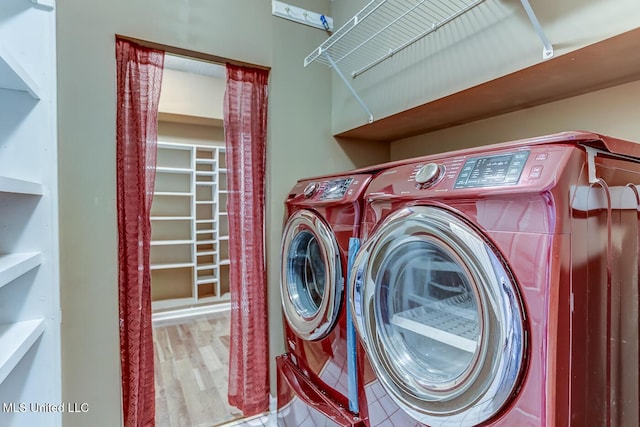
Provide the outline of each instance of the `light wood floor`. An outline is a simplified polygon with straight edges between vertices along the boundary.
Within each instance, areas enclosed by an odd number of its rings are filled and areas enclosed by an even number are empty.
[[[241,412],[227,403],[227,391],[229,343],[229,311],[195,316],[187,318],[154,322],[155,377],[156,393],[156,427],[209,427],[225,423],[241,417]]]

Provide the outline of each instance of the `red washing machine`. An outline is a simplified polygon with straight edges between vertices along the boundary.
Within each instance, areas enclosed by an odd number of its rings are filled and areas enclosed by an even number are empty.
[[[369,426],[638,426],[640,422],[638,307],[640,216],[640,145],[587,132],[568,132],[548,136],[427,157],[392,167],[374,177],[366,192],[362,231],[363,243],[351,271],[351,310],[372,371],[360,387],[360,415]]]
[[[287,218],[283,233],[282,246],[281,295],[285,326],[285,341],[287,353],[277,358],[278,382],[278,424],[285,426],[350,426],[363,425],[357,414],[357,385],[355,361],[355,333],[346,301],[345,285],[350,240],[359,235],[364,191],[371,179],[372,174],[352,174],[345,176],[332,176],[300,180],[291,191],[286,202]]]

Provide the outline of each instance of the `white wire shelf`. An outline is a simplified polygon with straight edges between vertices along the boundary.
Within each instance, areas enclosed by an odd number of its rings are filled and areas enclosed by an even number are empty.
[[[334,65],[323,53],[329,53],[333,62],[343,69],[350,70],[351,77],[356,77],[388,58],[455,19],[486,0],[421,0],[417,1],[395,0],[373,0],[305,59],[305,66],[316,60],[330,66]]]
[[[356,100],[369,116],[369,123],[373,122],[373,115],[364,102],[354,90],[347,76],[354,78],[362,74],[478,6],[486,0],[372,0],[361,10],[304,59],[304,67],[316,61],[332,67],[343,81]],[[543,45],[543,60],[553,56],[553,48],[546,37],[528,0],[520,0]]]

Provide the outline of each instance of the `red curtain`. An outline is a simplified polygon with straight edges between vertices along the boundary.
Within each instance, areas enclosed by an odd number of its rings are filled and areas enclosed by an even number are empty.
[[[268,71],[227,64],[227,84],[224,102],[224,119],[228,174],[229,250],[230,254],[231,324],[228,398],[230,404],[240,409],[246,417],[269,410],[269,363],[266,280],[264,243],[265,153],[268,88]]]
[[[164,60],[164,52],[143,47],[124,39],[116,39],[117,80],[117,205],[118,227],[120,341],[124,427],[153,427],[155,422],[154,356],[153,349],[150,288],[151,281],[149,257],[151,232],[150,215],[154,184],[157,143],[157,116]]]

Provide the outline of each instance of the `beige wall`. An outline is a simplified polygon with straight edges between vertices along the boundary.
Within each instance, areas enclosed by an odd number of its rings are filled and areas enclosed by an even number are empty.
[[[357,78],[349,80],[377,119],[385,117],[542,62],[542,45],[519,1],[487,1],[461,17]],[[640,3],[636,0],[574,0],[554,1],[530,1],[547,36],[554,47],[556,57],[640,26]],[[333,75],[332,128],[335,134],[366,124],[368,118],[338,76]],[[368,0],[334,1],[332,10],[336,26],[340,26],[366,4]]]
[[[638,99],[640,99],[640,80],[603,90],[507,114],[500,116],[401,140],[391,143],[391,159],[398,160],[423,155],[541,135],[570,130],[585,130],[640,142],[640,128],[637,123]]]
[[[216,145],[225,146],[223,127],[191,124],[187,123],[178,123],[163,121],[159,121],[158,126],[158,140],[164,142]]]
[[[163,75],[163,81],[159,107],[159,113],[183,115],[215,120],[219,121],[223,119],[223,99],[226,82],[224,78],[216,78],[169,69],[165,69]]]
[[[302,69],[302,60],[307,53],[326,38],[324,32],[270,16],[270,2],[250,0],[158,0],[91,2],[76,0],[59,0],[57,10],[60,224],[63,373],[63,401],[87,402],[91,410],[85,414],[64,414],[64,427],[82,427],[90,425],[118,426],[121,422],[118,325],[115,139],[116,87],[114,33],[271,67],[267,184],[267,248],[272,358],[283,350],[278,282],[279,244],[283,215],[282,203],[289,188],[301,177],[349,168],[363,161],[377,162],[388,160],[388,146],[362,152],[348,143],[343,147],[335,142],[330,133],[330,72],[327,68]],[[314,10],[329,9],[329,0],[322,1],[296,1],[298,6]]]

